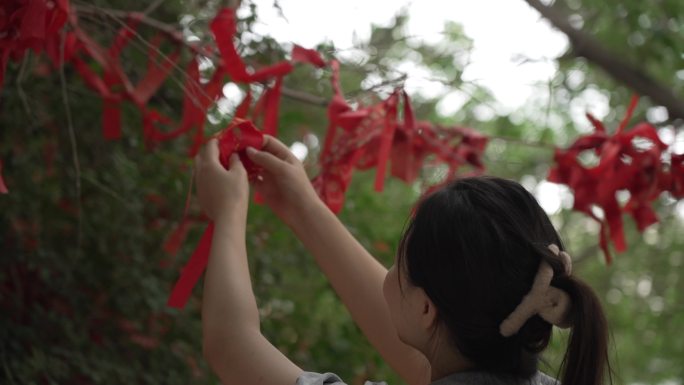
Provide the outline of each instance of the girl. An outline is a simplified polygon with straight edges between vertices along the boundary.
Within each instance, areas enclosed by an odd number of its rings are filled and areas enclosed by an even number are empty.
[[[561,380],[564,385],[600,385],[608,368],[606,321],[598,300],[590,288],[570,274],[570,261],[553,226],[533,197],[516,182],[490,177],[465,178],[451,183],[421,200],[402,237],[394,266],[388,271],[367,252],[317,196],[301,164],[281,141],[266,135],[263,150],[247,149],[249,158],[264,169],[253,185],[277,216],[289,226],[312,254],[359,327],[385,360],[409,385],[506,384],[553,384],[557,381],[537,370],[538,357],[550,341],[552,326],[572,327]],[[303,372],[262,336],[246,258],[245,231],[249,194],[247,174],[236,154],[232,156],[229,171],[220,166],[217,141],[212,139],[196,159],[197,189],[200,205],[216,225],[204,286],[202,317],[204,356],[224,384],[305,385],[344,384],[336,375]]]

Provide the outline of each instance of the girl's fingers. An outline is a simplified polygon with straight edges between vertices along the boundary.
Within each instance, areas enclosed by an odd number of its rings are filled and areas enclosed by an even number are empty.
[[[201,161],[209,163],[213,163],[214,162],[219,163],[219,153],[218,140],[214,138],[209,140],[201,151],[200,154]]]
[[[246,173],[246,170],[245,170],[243,165],[238,156],[237,153],[233,153],[230,157],[229,162],[229,171],[234,171],[242,172]]]
[[[262,150],[269,153],[282,160],[289,163],[293,163],[293,161],[296,161],[296,157],[292,153],[286,145],[274,137],[268,135],[264,135],[264,138]]]
[[[285,165],[285,162],[276,156],[271,153],[264,151],[259,151],[249,146],[246,150],[247,155],[253,162],[262,167],[268,171],[272,173],[277,174],[282,170]]]

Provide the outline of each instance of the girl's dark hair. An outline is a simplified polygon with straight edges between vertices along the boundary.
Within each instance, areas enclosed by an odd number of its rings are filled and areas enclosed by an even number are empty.
[[[541,260],[548,262],[554,270],[552,285],[566,291],[572,300],[570,341],[562,366],[563,373],[561,381],[563,385],[597,385],[603,382],[604,374],[609,367],[607,352],[607,323],[598,299],[590,287],[573,276],[566,275],[561,260],[547,248],[550,243],[564,250],[561,240],[548,217],[531,194],[516,182],[493,177],[474,177],[456,180],[428,195],[420,201],[401,239],[397,259],[398,267],[405,270],[412,285],[422,288],[437,307],[440,321],[448,330],[454,346],[480,370],[502,373],[528,378],[536,373],[539,353],[547,347],[553,326],[537,315],[530,318],[515,335],[505,338],[499,332],[499,325],[516,307],[530,290]]]

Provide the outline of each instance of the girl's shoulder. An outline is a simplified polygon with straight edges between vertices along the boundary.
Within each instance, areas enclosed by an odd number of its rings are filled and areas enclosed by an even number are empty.
[[[499,374],[487,372],[463,372],[455,373],[432,383],[431,385],[560,385],[561,382],[539,371],[528,379],[519,378],[511,375]]]
[[[459,372],[448,376],[432,383],[431,385],[560,385],[559,381],[541,372],[537,372],[535,375],[528,379],[523,379],[513,376],[496,374],[485,372]],[[326,373],[304,372],[298,377],[295,385],[347,385],[338,376],[333,373]],[[387,385],[386,382],[376,382],[366,381],[364,385]]]
[[[307,372],[303,372],[298,378],[295,385],[347,385],[338,376],[333,373],[323,373]],[[387,385],[386,382],[376,382],[366,381],[364,385]]]

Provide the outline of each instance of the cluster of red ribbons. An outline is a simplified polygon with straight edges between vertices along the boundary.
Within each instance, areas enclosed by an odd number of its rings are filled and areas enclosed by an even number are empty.
[[[424,165],[425,158],[429,154],[435,155],[434,163],[441,163],[448,166],[447,178],[452,178],[461,165],[469,164],[481,173],[484,169],[482,157],[487,141],[485,136],[471,129],[455,127],[451,128],[442,128],[423,121],[416,122],[409,97],[405,91],[398,89],[391,93],[388,98],[374,105],[361,107],[354,109],[346,102],[339,84],[339,64],[334,60],[330,64],[332,71],[332,83],[334,94],[328,107],[329,123],[323,149],[320,156],[321,173],[312,181],[318,193],[331,210],[337,213],[342,209],[345,193],[351,180],[353,169],[363,170],[376,167],[375,191],[382,191],[388,163],[391,159],[391,175],[407,182],[413,182]],[[399,121],[399,103],[403,106],[403,120]]]
[[[572,189],[574,197],[574,209],[586,214],[600,223],[600,244],[608,264],[612,260],[608,244],[610,239],[618,252],[624,251],[626,247],[622,218],[623,213],[631,214],[640,231],[659,220],[650,205],[664,191],[668,191],[676,198],[684,197],[684,170],[683,165],[684,155],[672,154],[669,168],[663,164],[664,153],[668,146],[659,139],[655,127],[649,124],[641,123],[626,131],[625,130],[639,98],[633,97],[625,117],[619,125],[613,135],[608,134],[603,124],[591,115],[587,114],[596,131],[579,138],[566,150],[557,149],[554,158],[555,164],[550,171],[548,181],[566,184]],[[593,151],[600,159],[598,165],[591,167],[584,167],[578,158],[583,151]],[[629,191],[629,200],[621,206],[617,196],[618,191]],[[600,207],[604,213],[602,219],[593,211],[592,207]]]
[[[181,47],[185,44],[181,35],[164,31],[150,39],[147,70],[135,85],[126,74],[120,61],[121,53],[136,35],[144,15],[132,12],[109,47],[102,47],[80,28],[76,13],[70,13],[67,0],[52,1],[40,0],[4,1],[0,8],[0,75],[4,75],[4,71],[9,58],[20,58],[26,49],[44,50],[57,67],[69,62],[87,85],[103,99],[102,126],[103,136],[110,141],[122,137],[121,110],[123,101],[131,101],[141,112],[144,139],[150,148],[162,141],[176,138],[194,131],[190,155],[196,154],[204,139],[204,128],[207,112],[220,95],[226,76],[236,83],[263,83],[266,89],[255,104],[251,115],[253,119],[262,119],[265,133],[276,135],[282,78],[293,70],[293,63],[309,63],[320,68],[326,64],[315,51],[294,46],[291,61],[285,61],[250,72],[232,43],[236,29],[236,21],[233,9],[222,9],[210,25],[221,57],[215,62],[216,69],[208,82],[202,85],[197,57],[193,57],[185,71],[184,96],[182,118],[177,123],[157,109],[148,106],[148,102],[161,87],[178,64]],[[248,91],[247,96],[236,112],[236,117],[246,117],[251,107],[251,95]],[[192,46],[195,55],[213,57],[213,52]],[[161,54],[162,43],[169,43],[173,48],[171,53]],[[0,192],[6,192],[6,187],[0,176]],[[58,33],[68,20],[71,28]],[[273,87],[265,84],[275,78]],[[94,70],[92,64],[96,64],[101,73]]]

